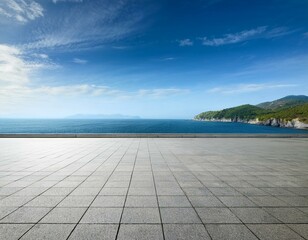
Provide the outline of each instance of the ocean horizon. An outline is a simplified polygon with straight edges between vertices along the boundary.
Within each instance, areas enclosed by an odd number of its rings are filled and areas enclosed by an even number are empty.
[[[186,134],[192,133],[196,134],[200,133],[231,133],[246,134],[250,133],[255,134],[291,134],[308,133],[307,130],[288,128],[274,127],[242,123],[224,122],[215,122],[197,121],[190,119],[0,119],[0,133],[82,133],[107,133],[114,134],[125,133],[129,134],[140,133],[188,133]]]

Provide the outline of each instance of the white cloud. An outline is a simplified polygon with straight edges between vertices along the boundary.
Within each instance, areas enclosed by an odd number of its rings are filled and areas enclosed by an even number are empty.
[[[219,38],[214,38],[210,39],[207,37],[205,37],[201,40],[203,40],[203,45],[212,46],[217,46],[242,42],[255,37],[265,32],[267,28],[266,26],[262,26],[254,29],[246,30],[237,33],[229,34],[225,34],[223,37]]]
[[[74,58],[73,61],[74,63],[79,64],[84,64],[88,63],[88,61],[83,59],[78,58]]]
[[[232,86],[224,87],[216,87],[209,90],[208,91],[209,93],[213,93],[232,94],[236,94],[254,92],[266,90],[282,88],[286,88],[295,87],[299,85],[293,84],[269,84],[265,83],[259,84],[255,84],[251,83],[253,84],[241,84]]]
[[[188,93],[190,91],[186,89],[171,88],[153,89],[138,89],[134,91],[129,91],[117,89],[102,85],[92,84],[64,84],[56,85],[55,83],[51,84],[37,79],[37,75],[41,69],[57,67],[51,61],[47,55],[39,53],[35,53],[31,54],[32,58],[29,61],[25,53],[16,47],[4,45],[0,45],[0,109],[7,109],[9,105],[11,111],[15,106],[20,106],[30,101],[39,101],[43,98],[48,98],[48,100],[57,99],[61,97],[91,97],[104,97],[132,99],[139,98],[156,98],[173,96],[175,95]]]
[[[20,86],[30,82],[31,76],[38,71],[42,69],[52,69],[60,67],[54,63],[50,60],[46,54],[38,54],[34,53],[30,55],[32,56],[31,60],[28,60],[28,52],[27,54],[23,52],[18,48],[16,46],[12,46],[0,44],[0,86],[7,85],[11,85],[11,84]]]
[[[193,45],[193,41],[190,39],[185,39],[181,40],[178,40],[179,44],[179,46],[192,46]]]
[[[34,20],[37,18],[44,16],[44,10],[42,6],[38,3],[36,1],[30,0],[1,0],[0,5],[0,15],[9,18],[16,20],[16,21],[21,23],[25,23],[29,21]]]
[[[0,45],[0,87],[4,84],[15,84],[20,85],[29,82],[29,76],[35,65],[32,64],[27,62],[21,58],[21,52],[18,48],[10,46],[4,45]]]

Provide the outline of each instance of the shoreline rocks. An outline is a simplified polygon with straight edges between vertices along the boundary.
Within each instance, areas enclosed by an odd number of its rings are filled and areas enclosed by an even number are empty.
[[[308,129],[308,124],[306,123],[300,122],[298,118],[290,120],[280,119],[275,118],[271,118],[266,120],[260,121],[259,119],[255,119],[245,120],[237,118],[233,119],[228,119],[224,118],[220,119],[213,118],[211,119],[194,119],[197,120],[203,121],[220,122],[235,122],[251,124],[255,124],[267,126],[278,127],[290,128],[303,129]]]

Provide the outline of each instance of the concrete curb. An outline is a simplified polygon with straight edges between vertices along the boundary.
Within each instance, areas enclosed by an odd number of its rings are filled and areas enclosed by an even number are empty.
[[[57,133],[53,134],[46,133],[48,134],[38,133],[30,134],[29,132],[24,134],[0,134],[0,138],[308,138],[308,134],[172,134],[168,133],[164,134],[163,133],[155,134],[96,134],[98,133],[92,134],[87,134],[89,133],[83,134],[80,133],[76,134],[62,134]]]

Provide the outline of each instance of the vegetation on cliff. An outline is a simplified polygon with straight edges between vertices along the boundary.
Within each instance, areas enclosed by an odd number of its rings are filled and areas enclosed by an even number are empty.
[[[271,118],[282,119],[289,121],[293,119],[294,119],[298,118],[299,120],[300,121],[304,123],[308,123],[308,104],[305,104],[301,105],[284,109],[273,112],[266,114],[259,115],[258,118],[260,121],[264,121]]]
[[[224,109],[220,111],[214,111],[204,112],[199,114],[194,118],[197,119],[229,119],[234,120],[239,119],[244,120],[248,120],[256,118],[259,115],[268,113],[268,111],[258,107],[252,105],[246,104],[247,105],[243,105],[236,107]]]
[[[247,104],[236,107],[224,109],[219,111],[210,111],[201,113],[195,116],[195,120],[220,120],[227,119],[233,121],[245,121],[254,120],[265,121],[269,119],[282,119],[288,121],[293,119],[297,119],[304,123],[308,123],[308,97],[304,96],[287,96],[287,97],[270,102],[262,103],[256,106]]]
[[[280,99],[274,100],[275,101],[261,103],[255,106],[265,109],[270,110],[276,110],[288,108],[293,107],[304,104],[308,103],[308,96],[302,95],[291,95]]]

